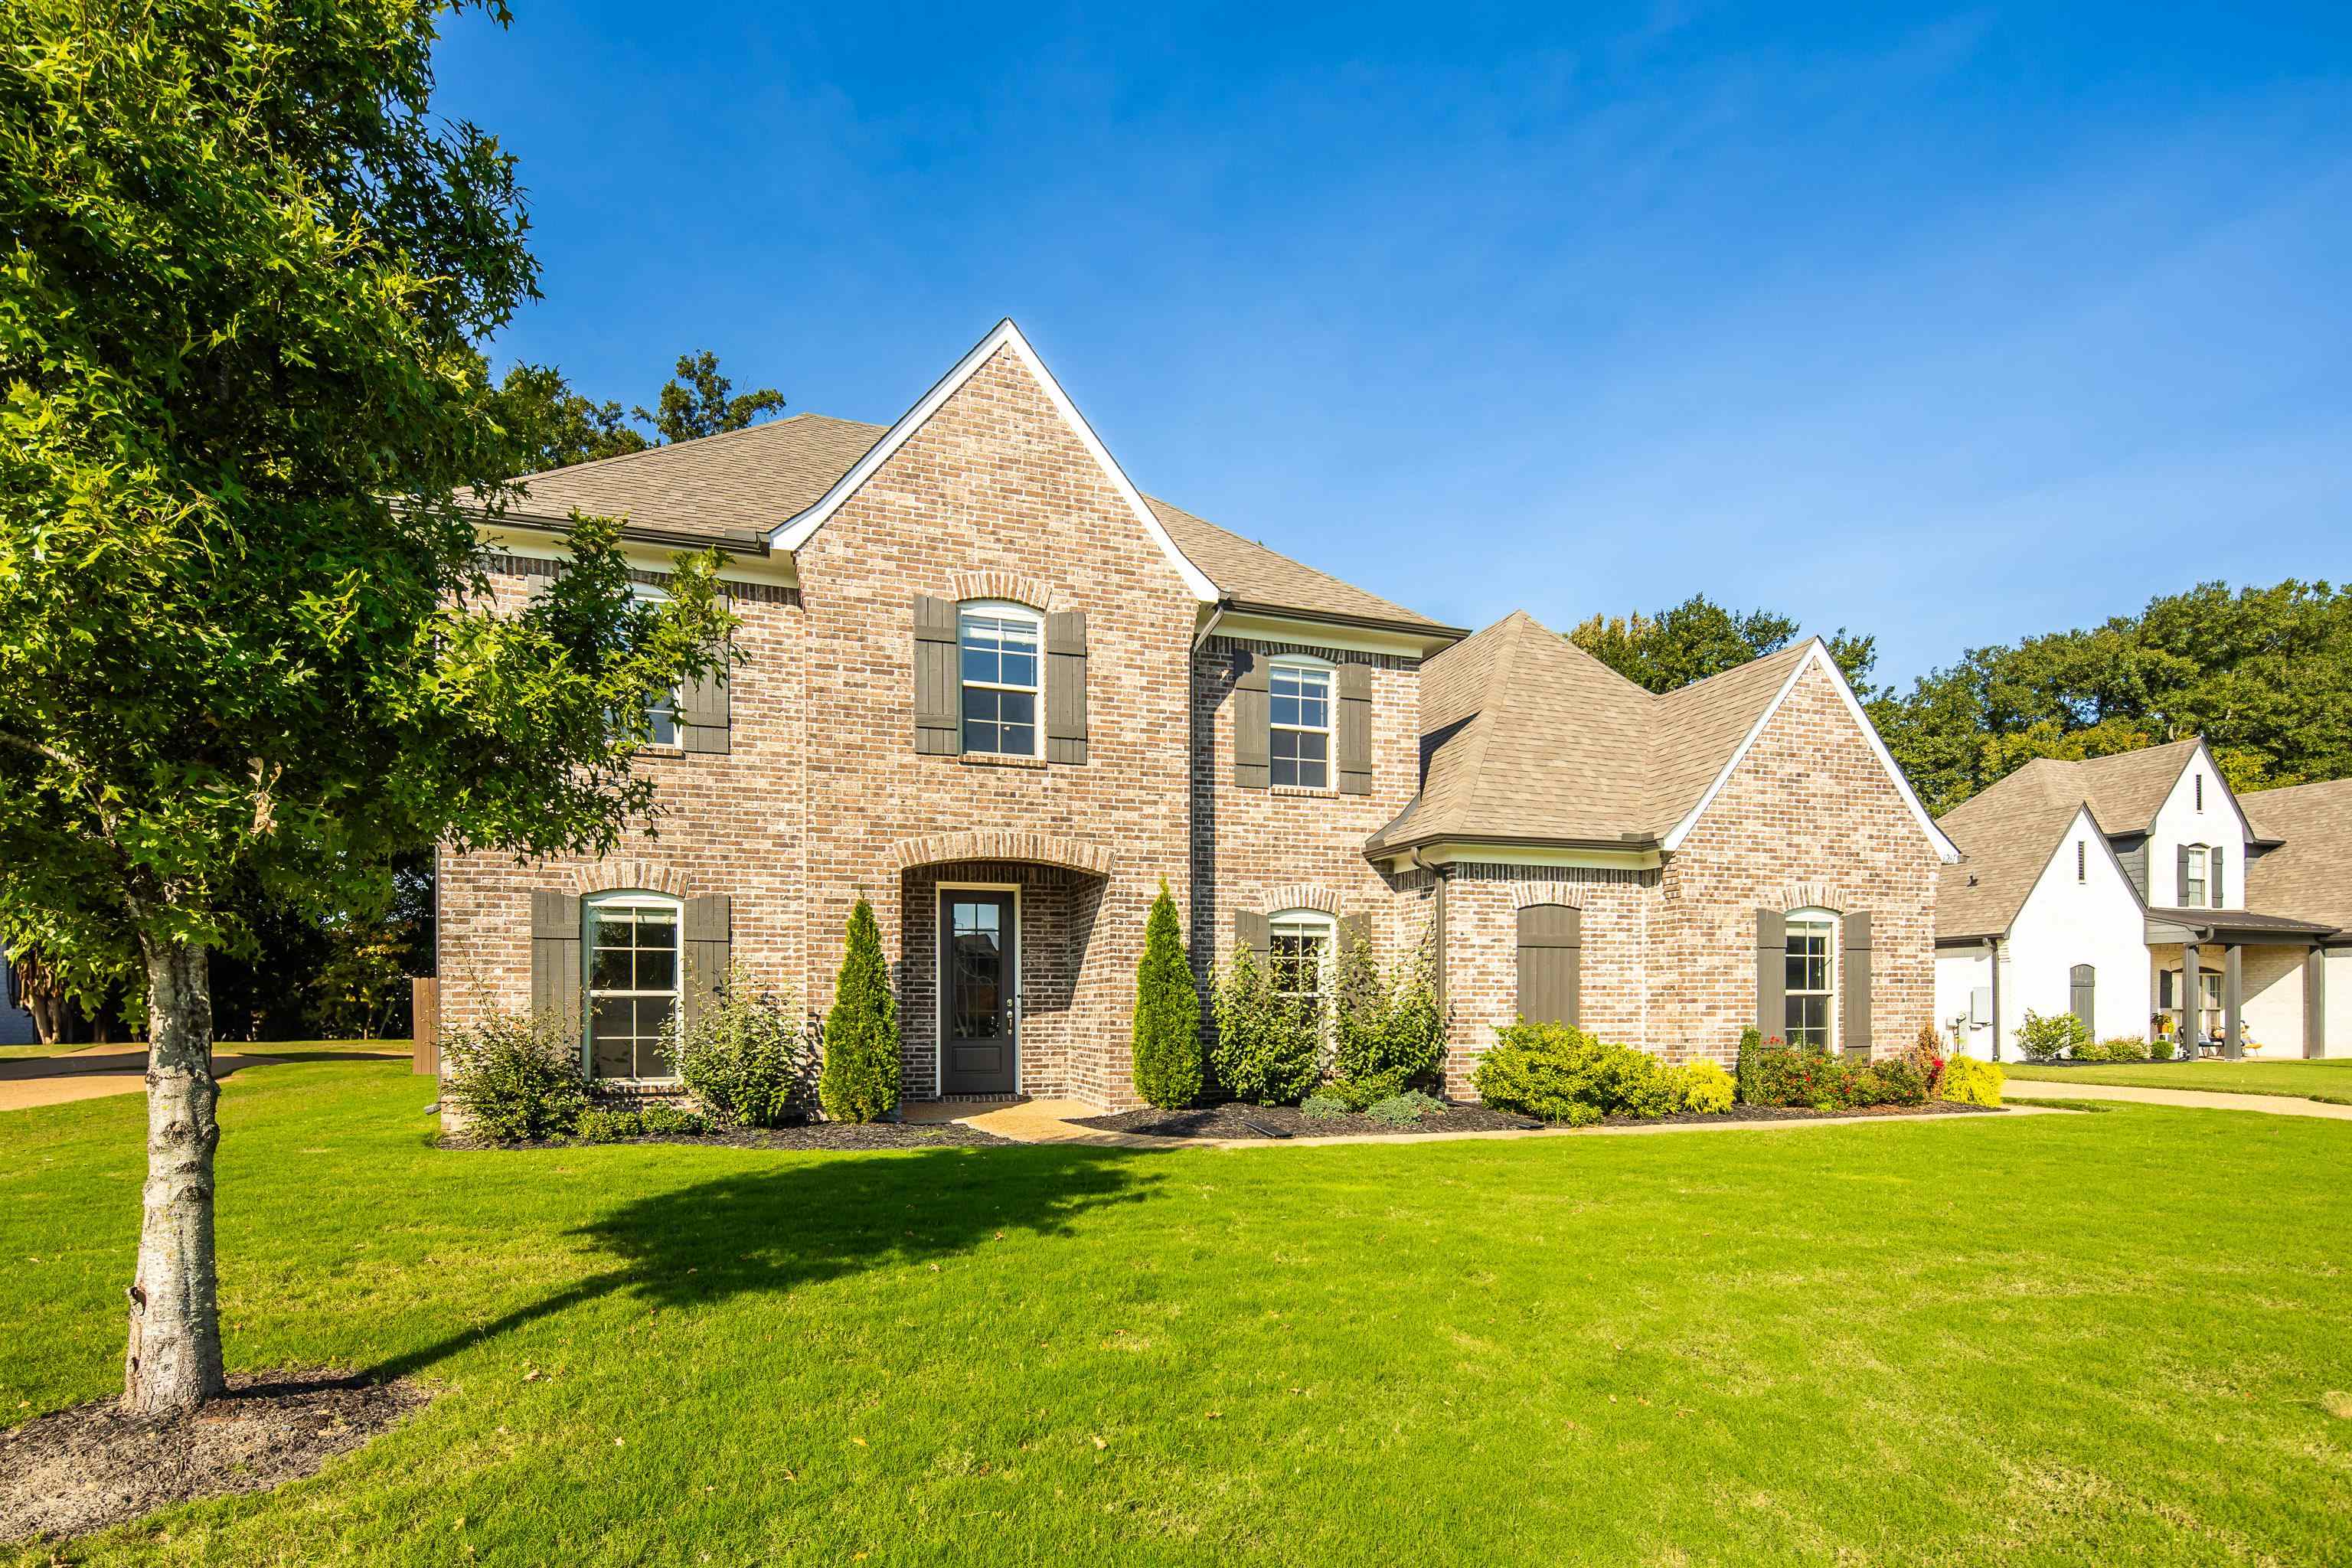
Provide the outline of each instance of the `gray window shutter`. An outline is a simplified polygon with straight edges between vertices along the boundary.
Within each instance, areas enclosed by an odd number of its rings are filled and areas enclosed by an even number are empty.
[[[570,1037],[580,1037],[581,1010],[584,994],[582,950],[583,909],[580,897],[544,888],[531,893],[531,1011],[553,1018]]]
[[[1360,912],[1340,917],[1337,922],[1338,952],[1351,952],[1360,942],[1369,943],[1370,937],[1370,916]]]
[[[2224,888],[2224,854],[2222,848],[2217,846],[2208,849],[2208,889],[2210,908],[2225,909],[2229,907]]]
[[[692,897],[684,901],[682,939],[685,967],[682,988],[685,1026],[692,1026],[705,1008],[722,995],[730,958],[731,905],[730,895],[715,894]]]
[[[1760,907],[1757,911],[1757,1026],[1768,1037],[1786,1035],[1785,997],[1786,934],[1784,911]]]
[[[1088,761],[1087,707],[1087,636],[1085,612],[1075,611],[1049,614],[1045,619],[1046,668],[1045,672],[1047,761],[1056,763],[1084,764]]]
[[[1264,965],[1268,957],[1270,943],[1268,917],[1264,913],[1244,910],[1235,911],[1234,921],[1234,946],[1249,950],[1255,961]]]
[[[2186,907],[2188,874],[2189,866],[2189,846],[2183,845],[2177,847],[2175,907]]]
[[[1234,725],[1234,783],[1242,788],[1266,789],[1270,784],[1270,728],[1269,660],[1246,649],[1234,650],[1235,688]]]
[[[919,595],[913,600],[915,749],[920,754],[960,755],[960,683],[958,679],[958,606],[955,601]]]
[[[2070,969],[2070,1011],[2079,1019],[2086,1032],[2095,1037],[2095,967],[2089,964],[2075,964]]]
[[[1339,698],[1338,737],[1339,793],[1352,795],[1369,795],[1372,789],[1371,731],[1372,672],[1369,665],[1351,663],[1339,666],[1338,684]]]
[[[682,749],[688,752],[725,754],[730,750],[731,710],[730,643],[722,638],[713,651],[714,665],[700,676],[686,683],[680,693],[679,712]]]
[[[1573,1026],[1579,1025],[1580,1010],[1580,910],[1565,904],[1538,904],[1517,911],[1517,1012],[1528,1022],[1557,1022]]]
[[[1841,1012],[1841,1043],[1845,1055],[1867,1060],[1873,1052],[1872,967],[1872,915],[1867,911],[1857,911],[1843,916],[1840,947],[1839,983]]]

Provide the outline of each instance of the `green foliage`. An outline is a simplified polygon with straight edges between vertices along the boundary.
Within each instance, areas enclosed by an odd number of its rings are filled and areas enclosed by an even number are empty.
[[[1310,1094],[1301,1102],[1300,1109],[1305,1117],[1314,1120],[1330,1120],[1343,1117],[1359,1110],[1359,1107],[1326,1088]]]
[[[1909,695],[1874,703],[1873,713],[1894,755],[1933,811],[1942,814],[2035,757],[2094,758],[2198,733],[2204,736],[2233,789],[2245,790],[2352,775],[2352,589],[2292,580],[2233,592],[2219,582],[2151,599],[2140,615],[2115,616],[2101,625],[1969,650],[1956,664],[1918,679]]]
[[[1654,1056],[1630,1047],[1605,1043],[1570,1025],[1520,1021],[1498,1030],[1496,1042],[1473,1070],[1473,1085],[1482,1100],[1496,1109],[1521,1112],[1550,1122],[1586,1126],[1613,1113],[1653,1118],[1682,1109],[1679,1082]]]
[[[1748,1081],[1739,1087],[1740,1103],[1769,1107],[1803,1107],[1832,1110],[1845,1102],[1852,1069],[1843,1058],[1818,1047],[1792,1047],[1780,1043],[1776,1036],[1749,1051]]]
[[[2045,1063],[2071,1052],[2079,1056],[2081,1048],[2090,1044],[2090,1035],[2079,1017],[2069,1012],[2044,1016],[2028,1008],[2019,1033],[2020,1048],[2028,1060]]]
[[[1897,1056],[1858,1066],[1849,1076],[1841,1108],[1853,1108],[1880,1105],[1923,1105],[1929,1097],[1928,1076],[1906,1056]]]
[[[677,357],[675,378],[665,384],[652,412],[640,405],[634,410],[635,419],[652,426],[664,442],[678,442],[743,429],[762,417],[781,412],[786,402],[775,388],[764,388],[740,395],[732,394],[732,382],[719,370],[716,355],[705,350]]]
[[[2176,1044],[2169,1037],[2160,1037],[2148,1043],[2149,1058],[2158,1061],[2170,1061],[2176,1054]]]
[[[1568,639],[1635,684],[1654,692],[1665,693],[1785,647],[1800,629],[1795,620],[1761,608],[1740,615],[1697,595],[1680,605],[1649,616],[1607,616],[1597,615],[1569,631]],[[1823,640],[1834,660],[1861,695],[1869,695],[1867,679],[1875,660],[1874,638],[1849,635],[1843,628]]]
[[[2006,1075],[1999,1064],[1957,1055],[1948,1059],[1937,1092],[1941,1099],[1958,1103],[1999,1107]]]
[[[1213,1064],[1220,1088],[1236,1100],[1262,1105],[1297,1104],[1315,1089],[1321,1071],[1322,1016],[1312,1002],[1275,994],[1269,973],[1246,947],[1239,946],[1215,977],[1213,1007],[1217,1034]]]
[[[2112,1059],[2108,1046],[2103,1041],[2086,1038],[2071,1052],[2072,1059],[2084,1062],[2105,1062]]]
[[[1437,997],[1433,924],[1393,973],[1383,972],[1369,942],[1360,939],[1340,953],[1336,966],[1333,1031],[1336,1044],[1332,1070],[1335,1080],[1352,1086],[1347,1092],[1362,1107],[1407,1087],[1435,1082],[1445,1049],[1446,1021]]]
[[[1757,1076],[1759,1054],[1764,1047],[1765,1040],[1760,1029],[1753,1025],[1742,1029],[1737,1052],[1734,1075],[1737,1100],[1741,1103],[1760,1103],[1758,1098],[1759,1088]]]
[[[1178,915],[1164,877],[1147,920],[1144,944],[1139,965],[1132,1031],[1132,1068],[1137,1095],[1149,1104],[1167,1110],[1189,1105],[1200,1097],[1202,1082],[1199,995],[1182,940]]]
[[[2100,1044],[2105,1053],[2104,1060],[2119,1063],[2137,1063],[2150,1060],[2151,1047],[2147,1039],[2133,1036],[2110,1037]]]
[[[815,1064],[798,1005],[759,992],[744,972],[731,968],[719,996],[704,1005],[691,1027],[679,1030],[674,1016],[668,1052],[682,1084],[722,1127],[771,1128],[804,1118]]]
[[[446,1072],[440,1096],[445,1106],[460,1113],[472,1135],[494,1142],[511,1142],[572,1133],[590,1103],[577,1041],[563,1022],[551,1016],[497,1012],[475,1028],[449,1031],[440,1044]]]
[[[1670,1079],[1685,1110],[1703,1114],[1722,1114],[1731,1110],[1736,1099],[1736,1086],[1733,1077],[1713,1059],[1698,1058],[1669,1069]]]
[[[860,897],[847,921],[845,950],[837,977],[835,1000],[824,1022],[820,1097],[826,1117],[838,1121],[872,1122],[890,1113],[898,1105],[900,1090],[899,1033],[895,995],[891,988],[877,923],[869,901]]]
[[[1413,1126],[1433,1116],[1443,1114],[1445,1107],[1443,1101],[1418,1090],[1409,1090],[1377,1100],[1365,1110],[1364,1114],[1374,1121],[1391,1127]]]
[[[692,1107],[658,1100],[646,1102],[638,1111],[638,1121],[644,1133],[650,1136],[699,1136],[710,1131],[711,1121],[706,1114]]]
[[[620,1107],[593,1107],[582,1112],[578,1120],[575,1135],[583,1142],[594,1144],[615,1142],[640,1137],[645,1130],[639,1110]]]

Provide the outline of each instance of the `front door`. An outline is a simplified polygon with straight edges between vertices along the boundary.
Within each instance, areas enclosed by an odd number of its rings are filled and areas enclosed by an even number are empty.
[[[950,1094],[1013,1093],[1016,1081],[1017,987],[1015,902],[1012,892],[948,889],[940,893],[941,1092]]]

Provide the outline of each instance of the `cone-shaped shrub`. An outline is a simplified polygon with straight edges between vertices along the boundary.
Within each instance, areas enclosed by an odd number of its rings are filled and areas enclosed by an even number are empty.
[[[1172,1109],[1189,1105],[1200,1095],[1202,1080],[1199,997],[1181,939],[1176,909],[1164,877],[1148,918],[1143,952],[1139,962],[1132,1031],[1132,1071],[1137,1095],[1154,1107]]]
[[[849,917],[845,955],[837,976],[835,999],[825,1019],[819,1098],[827,1117],[839,1121],[871,1122],[889,1113],[898,1102],[900,1085],[899,1035],[896,1007],[877,925],[870,903],[861,896]]]

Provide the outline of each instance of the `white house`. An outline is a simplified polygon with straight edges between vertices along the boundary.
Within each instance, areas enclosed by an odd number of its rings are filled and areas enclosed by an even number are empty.
[[[2014,1058],[2025,1014],[2075,1013],[2097,1037],[2194,1037],[2209,1052],[2268,1058],[2352,1053],[2352,780],[2235,795],[2200,738],[2158,747],[2085,762],[2034,761],[1939,819],[1965,858],[1942,874],[1937,907],[1937,1009],[1939,1021],[1958,1022],[1970,1055]]]

